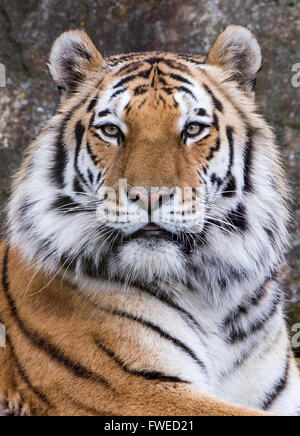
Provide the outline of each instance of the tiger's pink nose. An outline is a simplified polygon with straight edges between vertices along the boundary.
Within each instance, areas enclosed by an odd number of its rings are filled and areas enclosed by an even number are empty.
[[[145,210],[149,210],[150,209],[152,210],[161,206],[163,202],[164,201],[169,198],[169,192],[162,190],[155,191],[155,190],[150,192],[145,189],[139,189],[135,188],[130,191],[130,199],[133,201],[140,201],[141,205]]]

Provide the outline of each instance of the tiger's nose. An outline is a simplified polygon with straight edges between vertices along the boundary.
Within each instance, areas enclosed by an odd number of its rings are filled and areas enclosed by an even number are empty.
[[[170,193],[165,190],[154,190],[148,191],[145,189],[141,189],[135,188],[130,191],[130,200],[134,202],[135,201],[139,201],[142,207],[146,210],[153,210],[162,206],[162,204],[170,198]]]

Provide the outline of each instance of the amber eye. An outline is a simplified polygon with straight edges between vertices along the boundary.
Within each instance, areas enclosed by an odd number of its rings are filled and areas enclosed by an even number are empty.
[[[119,137],[120,133],[120,128],[112,124],[107,124],[103,126],[101,126],[101,128],[104,134],[110,137]]]
[[[195,137],[199,135],[203,129],[204,127],[203,125],[196,123],[192,123],[187,126],[185,131],[187,136],[191,137]]]

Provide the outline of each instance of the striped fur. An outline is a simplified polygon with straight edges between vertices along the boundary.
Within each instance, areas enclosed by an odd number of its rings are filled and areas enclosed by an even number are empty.
[[[1,250],[0,320],[8,329],[7,347],[0,353],[0,397],[9,413],[43,415],[234,415],[270,413],[296,416],[300,410],[300,383],[285,324],[279,273],[287,245],[288,197],[279,155],[271,130],[256,110],[252,86],[261,64],[260,48],[252,34],[240,26],[229,26],[218,39],[207,57],[164,53],[138,53],[102,58],[86,35],[81,32],[69,32],[61,36],[52,48],[50,70],[62,93],[61,107],[30,149],[14,184],[9,209],[9,235]],[[149,213],[132,194],[134,187],[148,191],[152,188],[169,188],[172,196]],[[144,227],[150,221],[160,226],[160,233],[145,235]],[[201,127],[197,136],[188,135],[187,127],[195,123]],[[117,126],[117,134],[109,137],[103,128],[107,125]],[[179,194],[188,187],[192,196],[184,204]],[[159,218],[168,210],[172,210],[167,221]]]

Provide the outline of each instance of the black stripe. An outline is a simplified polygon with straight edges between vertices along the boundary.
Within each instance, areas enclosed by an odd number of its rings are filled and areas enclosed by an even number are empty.
[[[231,198],[235,196],[236,194],[236,192],[237,186],[235,177],[231,174],[230,173],[229,179],[222,192],[222,196],[226,198]]]
[[[116,97],[119,95],[123,94],[126,90],[127,89],[123,88],[117,91],[110,97],[110,101],[111,101]]]
[[[85,128],[81,122],[82,121],[79,121],[76,123],[75,132],[77,146],[77,150],[79,147],[79,150],[82,143],[83,137],[83,136],[85,132]]]
[[[272,277],[268,276],[264,281],[264,282],[248,300],[240,305],[235,309],[226,317],[222,323],[222,327],[228,327],[236,324],[242,315],[247,315],[250,311],[253,306],[255,307],[259,305],[262,299],[266,296],[267,290],[267,286],[274,281],[276,275],[274,274]]]
[[[179,378],[180,377],[166,375],[158,371],[138,370],[131,368],[121,359],[113,352],[105,347],[100,341],[99,339],[95,338],[95,342],[98,347],[102,350],[120,366],[123,370],[131,375],[142,377],[148,380],[158,380],[164,382],[186,383],[190,383],[188,382]]]
[[[96,115],[94,112],[93,115],[92,115],[89,123],[88,130],[90,130],[93,126],[95,119]]]
[[[152,66],[150,69],[143,71],[139,72],[136,76],[142,78],[149,79],[151,73],[153,69]]]
[[[80,153],[84,135],[86,130],[80,120],[76,124],[75,130],[76,144],[75,157],[74,162],[74,166],[77,173],[83,184],[84,185],[88,185],[88,181],[87,181],[82,173],[79,168],[78,161],[79,157],[79,153]]]
[[[54,164],[51,170],[51,177],[59,189],[63,189],[65,186],[65,182],[64,178],[65,170],[67,164],[68,156],[66,149],[65,150],[64,138],[66,126],[73,116],[75,112],[85,104],[88,98],[88,95],[82,99],[79,104],[75,105],[65,117],[62,122],[59,133],[56,140],[55,149],[56,147],[55,153]],[[102,82],[102,78],[97,84],[96,87],[99,88]]]
[[[249,128],[248,133],[248,139],[245,147],[244,162],[244,191],[249,193],[253,192],[253,184],[251,176],[252,167],[253,155],[253,141],[252,139],[253,133]]]
[[[187,62],[191,62],[197,65],[203,65],[205,63],[205,59],[201,61],[197,58],[192,55],[181,53],[180,53],[176,55]]]
[[[112,414],[111,412],[107,412],[103,410],[99,410],[92,407],[81,402],[76,400],[76,399],[69,395],[65,393],[64,392],[65,397],[75,406],[77,411],[82,410],[97,417],[104,416],[111,416]]]
[[[130,75],[120,80],[113,88],[114,89],[116,89],[122,86],[123,86],[129,82],[130,82],[136,79],[139,76],[136,74],[134,75]]]
[[[34,393],[39,399],[41,401],[49,407],[53,408],[53,406],[45,394],[39,389],[32,384],[24,368],[20,362],[16,354],[15,349],[10,338],[8,334],[7,334],[6,338],[8,346],[10,347],[10,351],[19,374],[21,378],[26,384],[30,391]]]
[[[96,97],[94,97],[91,101],[88,107],[87,111],[90,112],[94,109],[98,101],[98,98]]]
[[[208,94],[212,97],[215,108],[220,112],[223,113],[223,107],[222,103],[218,100],[212,90],[205,84],[203,85]]]
[[[116,56],[111,56],[106,59],[106,60],[109,64],[118,65],[119,63],[123,63],[136,58],[137,57],[137,53],[129,53],[131,54],[127,54]],[[145,52],[146,53],[139,52],[138,55],[141,56],[148,54]]]
[[[223,224],[222,228],[229,231],[235,231],[239,232],[240,231],[244,232],[247,231],[248,227],[247,217],[246,210],[245,206],[241,203],[239,203],[238,207],[230,212],[229,213],[223,220],[229,224]]]
[[[214,113],[213,117],[213,121],[212,125],[218,132],[220,128],[219,125],[219,119],[216,113]]]
[[[289,358],[289,354],[287,357],[287,361],[286,365],[284,369],[284,372],[280,379],[275,385],[272,390],[272,391],[267,394],[266,395],[266,399],[263,403],[261,407],[264,411],[270,408],[278,397],[285,389],[287,386],[289,374],[289,365],[290,361]]]
[[[207,156],[207,160],[211,160],[214,157],[215,153],[219,151],[221,144],[221,143],[219,136],[216,140],[216,144],[215,145],[210,151],[210,153],[208,157]]]
[[[201,109],[196,109],[196,114],[199,116],[206,116],[207,114],[206,110],[203,108],[199,108]]]
[[[64,214],[75,214],[79,213],[83,210],[83,206],[79,203],[73,200],[70,196],[61,194],[58,197],[52,204],[50,209],[54,209],[58,212]]]
[[[95,166],[99,166],[98,165],[100,162],[99,158],[97,158],[97,156],[93,153],[91,148],[90,143],[91,142],[87,141],[87,146],[86,144],[87,151],[93,162]]]
[[[122,73],[126,74],[135,72],[136,71],[141,67],[143,66],[143,63],[140,61],[136,61],[138,62],[133,62],[125,65],[120,68],[115,74],[117,76],[118,76]]]
[[[221,178],[216,175],[216,173],[213,173],[210,178],[211,180],[212,185],[217,184],[218,188],[222,185],[223,181]]]
[[[143,60],[143,61],[152,65],[160,63],[167,65],[169,67],[182,72],[187,72],[188,70],[188,68],[186,66],[179,62],[175,62],[169,59],[168,59],[161,57],[150,57],[152,58],[147,58]]]
[[[49,356],[54,361],[77,377],[95,382],[105,386],[106,388],[111,387],[110,383],[100,375],[96,374],[78,362],[72,360],[61,350],[55,345],[51,343],[51,341],[44,337],[40,337],[38,333],[26,327],[18,312],[17,308],[9,290],[8,273],[9,247],[7,244],[3,261],[2,276],[2,285],[11,313],[23,335],[30,341],[33,346],[39,349]]]
[[[128,312],[105,308],[96,304],[92,304],[97,308],[113,315],[119,316],[123,318],[129,319],[142,325],[154,331],[159,334],[159,336],[175,345],[175,346],[183,351],[193,359],[201,368],[203,370],[207,373],[207,370],[204,364],[195,354],[190,348],[178,339],[174,337],[162,329],[158,326],[148,321],[134,315]]]
[[[234,158],[234,146],[233,133],[233,129],[231,126],[227,126],[226,129],[226,135],[228,140],[230,152],[229,161],[229,166],[227,174],[228,177],[230,175],[233,164]]]
[[[156,287],[153,283],[148,287],[147,284],[135,281],[130,284],[135,287],[139,288],[143,292],[144,292],[157,299],[166,305],[180,313],[185,318],[189,320],[193,325],[195,327],[206,337],[206,332],[196,319],[186,310],[180,306],[175,303],[166,293],[163,293],[161,289]]]
[[[110,110],[106,109],[107,110],[104,110],[98,113],[98,117],[104,117],[110,114],[111,114]]]
[[[164,86],[167,86],[167,81],[163,78],[160,76],[158,76],[158,82]],[[155,81],[153,76],[153,84],[150,86],[154,87]]]
[[[94,183],[94,178],[93,174],[89,168],[88,169],[88,177],[91,184],[92,186]]]
[[[164,87],[160,89],[168,95],[172,95],[172,94],[174,90],[173,88],[168,87]]]
[[[185,86],[181,86],[181,87],[176,88],[179,89],[177,90],[183,92],[191,96],[195,101],[197,100],[193,92],[186,87]]]
[[[76,193],[82,193],[84,194],[85,192],[82,187],[80,180],[78,177],[74,177],[73,184],[73,191]]]
[[[150,74],[152,70],[152,66],[150,69],[145,70],[133,75],[130,75],[122,79],[115,85],[114,85],[113,89],[116,89],[122,86],[123,86],[129,82],[131,82],[138,78],[146,78],[146,79],[150,77]],[[119,92],[118,90],[117,92]]]
[[[269,310],[263,317],[262,319],[256,321],[249,325],[247,330],[239,326],[232,326],[232,330],[225,341],[233,345],[237,343],[243,341],[253,334],[261,330],[265,325],[273,316],[276,312],[279,304],[279,299],[277,295],[275,295]]]
[[[67,120],[62,123],[61,129],[56,141],[55,147],[55,151],[54,164],[51,171],[51,177],[53,181],[59,189],[63,189],[65,185],[64,176],[67,163],[68,157],[63,138],[66,124]]]
[[[134,96],[137,96],[142,95],[146,93],[148,89],[148,87],[144,85],[141,85],[137,87],[134,90]]]
[[[172,74],[174,73],[170,74],[170,77],[175,80],[180,82],[188,84],[193,86],[192,82],[184,77],[180,75],[176,74]]]

